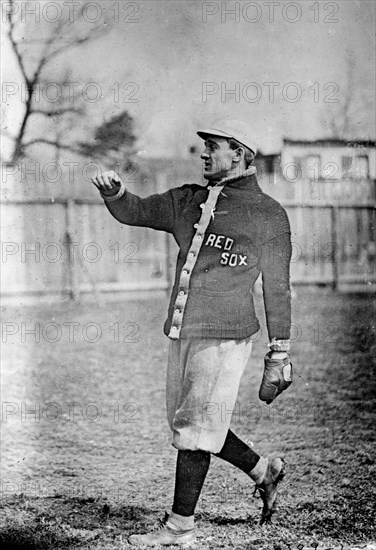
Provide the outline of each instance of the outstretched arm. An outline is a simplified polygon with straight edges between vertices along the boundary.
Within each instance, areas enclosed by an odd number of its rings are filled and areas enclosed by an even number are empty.
[[[108,171],[92,179],[93,183],[100,192],[110,213],[120,222],[128,225],[148,227],[169,232],[173,231],[175,216],[175,212],[174,195],[172,190],[166,192],[161,194],[155,194],[145,198],[140,197],[127,191],[124,184],[116,172],[112,171]]]

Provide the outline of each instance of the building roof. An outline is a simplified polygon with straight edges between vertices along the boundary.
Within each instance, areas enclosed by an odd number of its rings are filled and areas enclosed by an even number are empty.
[[[376,147],[376,141],[372,140],[348,140],[336,138],[325,138],[314,140],[298,140],[287,138],[283,138],[283,145],[309,146],[322,146],[326,147],[335,146],[353,146],[373,148]]]

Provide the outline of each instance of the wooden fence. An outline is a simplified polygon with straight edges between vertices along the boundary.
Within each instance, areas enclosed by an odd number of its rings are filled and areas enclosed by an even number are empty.
[[[2,295],[6,298],[25,296],[32,297],[68,297],[76,299],[83,295],[99,295],[106,292],[168,290],[171,286],[177,249],[172,237],[164,233],[148,229],[121,225],[109,215],[101,200],[97,198],[56,199],[13,199],[1,203],[2,215]],[[292,284],[328,284],[336,288],[346,285],[361,285],[365,288],[371,288],[376,283],[375,264],[375,206],[369,204],[335,205],[307,202],[303,204],[283,201],[291,222],[293,249],[291,268]]]

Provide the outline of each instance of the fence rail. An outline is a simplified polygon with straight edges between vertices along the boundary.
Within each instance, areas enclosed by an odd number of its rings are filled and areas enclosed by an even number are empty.
[[[172,281],[177,247],[170,235],[144,228],[121,225],[109,215],[100,198],[80,198],[68,199],[60,197],[55,199],[14,199],[1,202],[2,218],[2,293],[3,297],[20,296],[66,296],[76,300],[81,294],[153,290],[169,290]],[[310,201],[300,204],[290,201],[281,201],[289,215],[292,231],[293,253],[291,268],[291,279],[293,284],[328,284],[336,288],[344,284],[371,286],[376,283],[375,260],[376,253],[375,236],[375,204],[346,204],[342,205],[320,204]]]

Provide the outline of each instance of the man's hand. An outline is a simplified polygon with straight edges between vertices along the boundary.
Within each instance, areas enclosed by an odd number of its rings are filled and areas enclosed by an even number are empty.
[[[267,353],[264,359],[264,372],[259,391],[259,397],[261,401],[265,401],[268,405],[281,393],[289,387],[293,379],[293,372],[289,354],[286,352],[272,352]]]
[[[121,179],[115,171],[111,170],[112,171],[107,171],[100,175],[94,178],[92,178],[92,182],[102,194],[108,196],[115,195],[119,190],[122,184]]]

